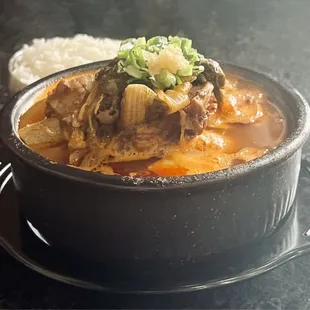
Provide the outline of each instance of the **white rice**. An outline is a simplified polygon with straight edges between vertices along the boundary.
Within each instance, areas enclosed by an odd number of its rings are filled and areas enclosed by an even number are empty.
[[[10,83],[9,87],[13,93],[28,85],[42,78],[51,74],[68,68],[93,62],[103,60],[110,59],[115,57],[120,44],[120,40],[115,40],[108,38],[95,38],[91,36],[83,34],[79,34],[71,38],[65,38],[57,37],[50,39],[34,39],[31,45],[25,44],[22,49],[15,53],[12,57],[9,63]]]

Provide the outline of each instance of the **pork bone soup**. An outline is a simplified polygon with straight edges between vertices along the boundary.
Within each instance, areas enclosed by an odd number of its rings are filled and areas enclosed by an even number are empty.
[[[286,136],[285,121],[280,111],[258,90],[232,77],[226,77],[218,63],[199,54],[191,45],[191,40],[178,37],[155,37],[146,41],[146,38],[129,39],[121,43],[117,56],[98,72],[87,72],[60,80],[46,91],[45,99],[40,100],[20,118],[19,134],[22,140],[33,150],[53,161],[86,170],[111,175],[134,176],[180,176],[204,173],[227,168],[253,160],[278,146]]]

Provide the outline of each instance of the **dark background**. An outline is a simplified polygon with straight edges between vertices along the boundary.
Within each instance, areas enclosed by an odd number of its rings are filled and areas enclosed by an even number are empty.
[[[310,41],[309,37],[310,23],[310,0],[304,0],[154,0],[37,0],[0,0],[0,103],[8,99],[6,87],[7,75],[7,61],[14,51],[35,37],[71,36],[77,33],[86,33],[91,35],[121,39],[134,36],[181,35],[192,38],[194,45],[202,53],[209,57],[259,69],[269,73],[297,88],[306,98],[310,100]],[[36,274],[15,262],[0,248],[0,308],[167,308],[234,309],[310,309],[310,257],[304,257],[281,267],[272,272],[252,280],[220,289],[174,296],[117,296],[85,291],[60,284]],[[305,150],[310,150],[309,142]]]

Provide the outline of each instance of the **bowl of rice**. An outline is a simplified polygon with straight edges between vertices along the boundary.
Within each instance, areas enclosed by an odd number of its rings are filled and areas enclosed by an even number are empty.
[[[97,38],[84,34],[78,34],[73,37],[61,38],[63,37],[56,37],[48,39],[44,38],[33,39],[30,44],[26,44],[12,56],[8,64],[9,78],[9,91],[13,94],[42,78],[54,73],[73,67],[103,60],[111,59],[115,57],[120,44],[119,40],[108,38]]]

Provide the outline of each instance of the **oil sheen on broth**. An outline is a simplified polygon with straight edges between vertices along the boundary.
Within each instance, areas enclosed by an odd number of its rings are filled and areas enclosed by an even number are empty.
[[[286,125],[285,120],[281,112],[270,102],[264,99],[262,95],[256,90],[250,87],[239,89],[237,81],[234,82],[228,82],[229,86],[226,96],[232,95],[237,97],[242,103],[250,105],[254,103],[247,102],[248,98],[262,97],[259,103],[261,116],[255,120],[255,116],[257,113],[257,108],[247,111],[233,107],[231,102],[223,103],[224,108],[229,110],[229,118],[228,122],[219,111],[209,117],[207,127],[201,135],[201,142],[196,136],[191,141],[184,144],[185,145],[170,151],[176,155],[172,160],[180,161],[182,165],[176,165],[172,168],[173,162],[169,163],[166,168],[165,162],[162,168],[151,170],[150,168],[158,162],[165,161],[167,156],[169,161],[169,151],[162,159],[153,157],[145,160],[139,160],[120,162],[112,162],[107,164],[106,167],[111,167],[114,174],[122,175],[145,176],[171,176],[188,174],[186,170],[182,168],[183,155],[178,160],[178,153],[185,152],[186,157],[194,156],[194,165],[201,164],[202,168],[198,168],[198,172],[207,172],[226,168],[246,162],[262,155],[266,152],[276,147],[283,141],[286,136]],[[30,145],[32,149],[52,161],[64,164],[69,164],[69,159],[68,140],[52,146]],[[44,99],[36,102],[20,119],[20,129],[45,119],[46,102]],[[191,148],[202,150],[202,156],[195,158],[199,153],[195,152],[192,154]],[[202,162],[210,161],[210,165],[205,166]],[[107,174],[112,174],[111,170],[107,170]],[[210,159],[208,150],[213,157]],[[241,119],[245,114],[245,120]],[[248,121],[252,117],[254,121]],[[230,101],[234,101],[233,96]],[[215,163],[213,156],[216,158]],[[191,143],[196,139],[195,143]]]

